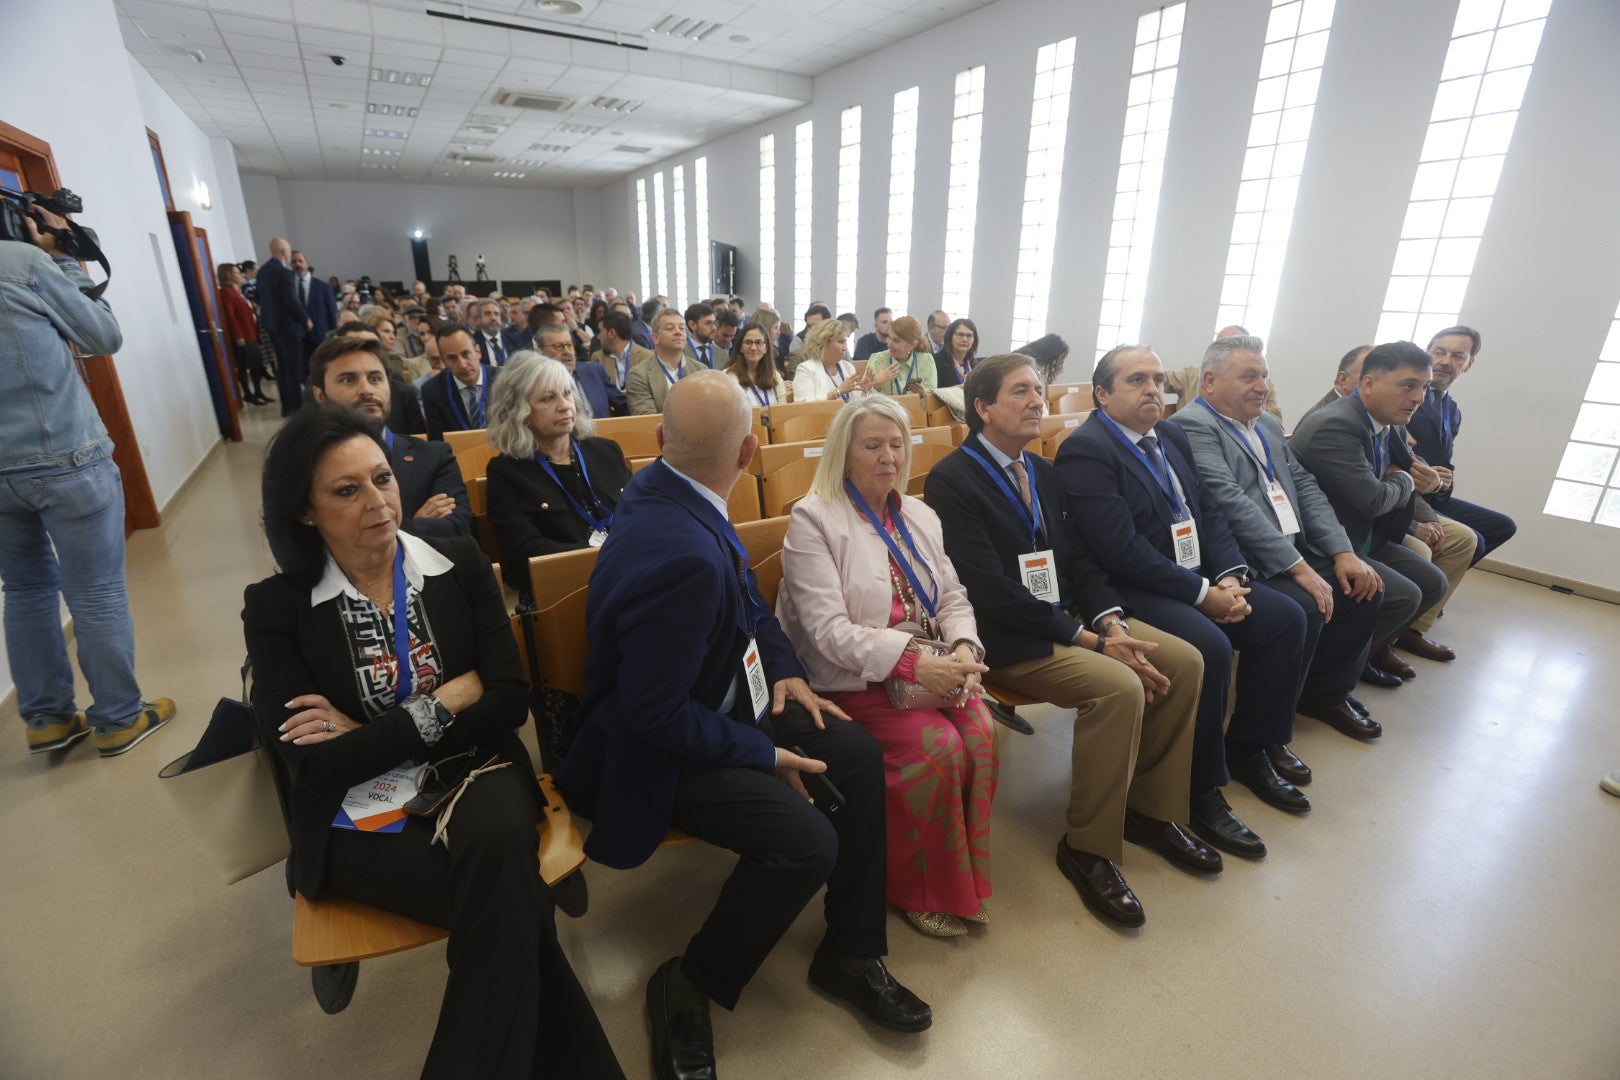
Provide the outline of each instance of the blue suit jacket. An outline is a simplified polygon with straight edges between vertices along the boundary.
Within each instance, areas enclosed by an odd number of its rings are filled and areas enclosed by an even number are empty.
[[[301,339],[305,333],[304,325],[308,318],[297,294],[296,277],[288,266],[273,258],[261,265],[256,282],[261,324],[266,331],[292,335],[295,339]]]
[[[1154,429],[1163,455],[1179,480],[1197,527],[1203,576],[1180,566],[1175,560],[1171,531],[1174,511],[1152,471],[1107,428],[1097,412],[1061,444],[1054,465],[1085,543],[1115,586],[1127,586],[1196,605],[1205,578],[1213,582],[1230,573],[1244,574],[1247,568],[1226,519],[1196,470],[1186,434],[1177,426],[1162,421]]]
[[[1462,420],[1460,408],[1448,392],[1445,396],[1431,387],[1426,393],[1425,399],[1406,426],[1406,430],[1416,441],[1416,451],[1428,465],[1454,469],[1453,461],[1455,440],[1460,431]],[[1450,498],[1454,489],[1422,496],[1433,506],[1443,507]]]
[[[599,364],[592,362],[576,363],[574,374],[576,383],[582,387],[589,402],[593,417],[604,418],[613,415],[629,415],[629,406],[625,394],[611,383],[606,370]]]
[[[594,821],[585,849],[590,858],[619,869],[637,866],[653,854],[670,825],[676,788],[683,769],[693,766],[740,767],[771,771],[776,749],[764,730],[717,711],[740,672],[749,631],[736,562],[718,513],[660,460],[633,476],[620,499],[609,539],[602,548],[591,579],[587,612],[588,657],[580,729],[557,779],[573,810]],[[769,682],[804,674],[780,625],[760,599],[751,570],[746,584],[763,614],[755,635]]]
[[[312,273],[309,281],[307,310],[309,320],[315,324],[307,335],[317,343],[324,341],[326,336],[336,327],[338,312],[334,295],[330,285],[318,276]],[[296,291],[296,275],[294,275],[294,286]]]

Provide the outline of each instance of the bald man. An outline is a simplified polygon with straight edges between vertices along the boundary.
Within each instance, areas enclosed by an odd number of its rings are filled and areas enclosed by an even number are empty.
[[[594,821],[585,849],[593,859],[617,868],[637,867],[651,855],[671,826],[739,855],[739,861],[686,952],[655,971],[646,992],[659,1078],[715,1075],[709,1007],[712,1000],[729,1010],[777,942],[824,883],[827,930],[809,968],[810,980],[824,992],[852,1004],[873,1022],[899,1032],[920,1032],[931,1025],[931,1009],[889,975],[881,957],[886,953],[884,778],[880,745],[832,704],[811,692],[785,634],[760,595],[743,546],[726,517],[727,498],[758,446],[746,401],[731,376],[705,368],[669,386],[659,434],[663,457],[633,477],[616,506],[614,527],[591,577],[587,614],[588,658],[580,729],[559,780],[572,809]]]
[[[288,416],[299,408],[302,397],[307,366],[304,350],[304,338],[314,325],[298,295],[295,275],[291,267],[291,250],[288,239],[277,237],[269,241],[270,258],[258,269],[257,288],[261,325],[270,338],[277,356],[277,374],[282,416]]]

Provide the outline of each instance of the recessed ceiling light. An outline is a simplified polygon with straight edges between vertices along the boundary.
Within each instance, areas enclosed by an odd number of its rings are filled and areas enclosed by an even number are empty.
[[[538,9],[549,14],[560,15],[570,15],[579,14],[582,10],[581,4],[568,0],[536,0],[536,5]]]
[[[729,41],[736,43],[745,43],[751,41],[750,36],[745,34],[734,34],[729,37]]]
[[[330,102],[328,107],[335,109],[349,109],[353,108],[353,105],[349,103],[335,102]]]

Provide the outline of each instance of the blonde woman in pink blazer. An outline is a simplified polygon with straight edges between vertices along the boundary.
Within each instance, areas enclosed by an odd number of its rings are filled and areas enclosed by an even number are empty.
[[[938,517],[921,502],[904,494],[912,447],[907,414],[889,398],[874,394],[849,403],[835,418],[810,492],[795,508],[785,537],[778,614],[814,689],[837,703],[883,745],[886,772],[888,898],[919,931],[939,938],[966,934],[964,922],[987,923],[989,817],[999,769],[991,721],[979,697],[983,651],[965,591],[944,552]],[[893,708],[882,681],[893,675],[918,683],[952,703],[942,708]],[[901,623],[916,622],[953,647],[946,657],[919,650]]]

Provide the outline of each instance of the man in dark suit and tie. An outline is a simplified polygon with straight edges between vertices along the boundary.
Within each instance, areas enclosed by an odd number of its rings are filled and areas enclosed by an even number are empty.
[[[422,440],[385,426],[384,437],[399,493],[404,518],[401,528],[419,537],[448,537],[472,535],[473,517],[458,463],[447,444]],[[391,409],[391,382],[386,371],[385,356],[379,343],[356,337],[335,337],[322,344],[311,357],[312,392],[316,403],[332,402],[348,406],[386,425]]]
[[[1297,603],[1250,578],[1250,571],[1219,506],[1193,465],[1191,449],[1181,428],[1164,424],[1164,369],[1156,353],[1143,346],[1122,346],[1105,353],[1093,373],[1094,414],[1060,446],[1055,469],[1088,546],[1127,604],[1156,627],[1192,643],[1204,656],[1204,675],[1192,761],[1191,824],[1213,847],[1253,859],[1265,855],[1265,844],[1235,816],[1221,792],[1230,774],[1271,805],[1296,814],[1310,810],[1308,799],[1277,771],[1265,748],[1289,743],[1303,662],[1305,618]],[[1229,728],[1224,724],[1233,676],[1233,650],[1243,653],[1236,677],[1236,699]]]
[[[614,311],[604,318],[598,338],[599,349],[591,357],[591,361],[602,366],[607,373],[609,383],[621,391],[628,389],[630,372],[642,363],[653,359],[655,353],[650,349],[644,348],[635,342],[633,328],[629,316],[619,311]]]
[[[445,369],[425,383],[421,390],[423,410],[430,439],[440,440],[446,431],[479,430],[486,426],[485,409],[490,388],[501,369],[480,364],[479,353],[468,330],[453,324],[446,324],[435,335]]]
[[[1432,379],[1425,399],[1406,426],[1415,439],[1418,454],[1439,473],[1442,487],[1423,497],[1436,511],[1474,530],[1477,538],[1473,564],[1515,536],[1517,524],[1506,514],[1457,498],[1454,493],[1453,457],[1456,439],[1462,426],[1462,412],[1450,393],[1457,378],[1471,369],[1480,351],[1481,337],[1476,329],[1459,325],[1439,331],[1431,340],[1428,350],[1433,362]]]
[[[501,341],[507,355],[532,347],[533,336],[528,324],[528,315],[539,301],[529,295],[516,304],[509,324],[502,327],[500,333]]]
[[[291,264],[300,301],[308,315],[310,326],[304,337],[305,358],[307,363],[315,350],[337,326],[338,318],[337,304],[330,285],[316,275],[303,252],[295,250],[291,254]]]
[[[711,369],[722,370],[730,363],[730,355],[714,341],[717,323],[713,307],[706,303],[698,302],[689,306],[684,313],[687,331],[684,353],[687,358],[696,360]]]
[[[1374,346],[1364,356],[1356,391],[1307,414],[1296,429],[1290,446],[1327,496],[1354,549],[1380,573],[1386,588],[1385,612],[1374,632],[1371,666],[1380,671],[1412,670],[1392,652],[1395,639],[1409,628],[1412,620],[1397,624],[1394,619],[1405,614],[1415,593],[1418,620],[1444,600],[1449,583],[1442,569],[1401,543],[1413,519],[1418,495],[1439,490],[1440,476],[1432,467],[1414,458],[1405,440],[1404,426],[1424,400],[1431,373],[1430,356],[1411,341]]]
[[[469,322],[473,329],[475,343],[480,353],[480,362],[486,366],[499,367],[505,364],[509,354],[502,332],[500,303],[486,299],[477,303]]]
[[[810,964],[810,982],[893,1031],[920,1032],[932,1024],[931,1009],[886,971],[884,769],[878,741],[809,689],[788,639],[760,595],[743,546],[726,518],[726,498],[757,449],[749,410],[730,375],[702,370],[669,390],[659,432],[664,457],[633,477],[615,508],[613,527],[591,577],[587,612],[588,658],[580,729],[557,779],[573,810],[594,822],[585,849],[597,861],[616,868],[637,867],[654,852],[671,825],[741,857],[687,950],[655,971],[647,989],[656,1077],[714,1077],[709,1003],[734,1009],[745,986],[809,900],[826,884],[826,933]],[[824,774],[843,794],[842,809],[806,801],[806,775]]]
[[[1200,694],[1203,659],[1192,646],[1133,618],[1077,535],[1049,462],[1024,450],[1039,433],[1044,404],[1040,377],[1028,356],[989,357],[971,373],[964,394],[971,436],[926,476],[926,501],[940,518],[946,553],[969,595],[993,683],[1074,711],[1070,786],[1065,832],[1057,846],[1057,864],[1089,908],[1103,918],[1129,927],[1143,924],[1146,912],[1119,870],[1125,840],[1153,848],[1182,868],[1209,874],[1222,870],[1221,857],[1186,832],[1195,715]]]
[[[261,324],[271,341],[277,359],[277,381],[283,418],[300,408],[305,383],[306,359],[304,348],[305,336],[314,326],[299,296],[294,275],[290,267],[291,249],[287,239],[276,237],[270,241],[270,256],[260,268],[257,281]]]
[[[606,370],[597,363],[578,363],[572,339],[566,327],[552,325],[542,327],[536,336],[536,349],[541,353],[564,364],[574,377],[576,407],[581,408],[586,416],[597,418],[628,415],[629,407],[625,394],[609,382]]]
[[[1170,419],[1186,433],[1200,475],[1224,514],[1243,555],[1259,579],[1299,604],[1307,619],[1304,678],[1297,697],[1297,713],[1324,721],[1356,739],[1377,738],[1382,729],[1351,693],[1366,664],[1384,597],[1379,573],[1358,556],[1314,478],[1291,452],[1279,422],[1265,410],[1270,375],[1260,338],[1242,334],[1216,340],[1206,350],[1200,369],[1200,391]],[[1284,746],[1271,746],[1267,752],[1280,774],[1297,784],[1310,782],[1309,770]],[[1394,616],[1408,621],[1416,614],[1415,599],[1402,596],[1398,602],[1412,607]]]

